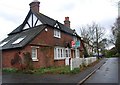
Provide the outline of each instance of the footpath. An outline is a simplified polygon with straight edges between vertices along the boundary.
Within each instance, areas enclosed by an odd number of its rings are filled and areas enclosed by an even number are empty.
[[[64,85],[80,85],[88,78],[98,69],[108,60],[105,58],[104,57],[101,61],[92,67],[89,67],[85,70],[77,74],[72,75],[56,74],[51,74],[39,75],[23,74],[8,74],[4,73],[6,74],[3,73],[2,78],[2,82],[3,84],[1,85],[19,85],[17,84],[22,85],[26,85],[24,84],[31,85],[59,85],[57,84]]]

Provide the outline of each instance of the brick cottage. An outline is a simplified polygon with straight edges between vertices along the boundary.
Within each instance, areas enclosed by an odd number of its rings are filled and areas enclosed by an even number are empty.
[[[40,2],[36,0],[29,4],[30,6],[30,10],[27,15],[23,23],[10,33],[9,33],[7,38],[0,42],[0,44],[2,52],[2,64],[3,68],[12,68],[15,66],[11,65],[11,60],[14,59],[15,54],[18,53],[22,53],[29,52],[31,55],[32,61],[35,68],[47,67],[54,66],[61,66],[70,65],[70,58],[78,58],[81,56],[82,58],[83,48],[84,47],[80,37],[79,37],[75,31],[70,28],[70,24],[69,17],[65,17],[65,19],[64,24],[61,23],[39,12],[39,6]],[[78,46],[75,45],[77,44]]]

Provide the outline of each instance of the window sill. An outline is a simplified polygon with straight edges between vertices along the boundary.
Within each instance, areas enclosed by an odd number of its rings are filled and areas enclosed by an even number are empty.
[[[32,59],[32,61],[40,61],[37,59]]]
[[[66,58],[61,58],[59,59],[53,59],[56,60],[64,60]]]
[[[62,37],[54,36],[56,38],[60,39]]]

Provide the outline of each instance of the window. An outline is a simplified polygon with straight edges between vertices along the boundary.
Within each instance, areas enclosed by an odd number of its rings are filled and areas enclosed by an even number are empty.
[[[70,57],[71,55],[71,50],[69,48],[65,48],[65,57]]]
[[[76,42],[77,41],[77,37],[73,36],[73,41]]]
[[[64,59],[65,58],[64,55],[64,48],[62,47],[55,47],[54,50],[54,59]]]
[[[26,36],[22,37],[21,37],[14,41],[12,44],[17,44],[21,42]]]
[[[60,30],[54,29],[54,37],[61,38],[61,34]]]
[[[54,57],[55,61],[57,59],[65,59],[66,57],[70,57],[71,55],[71,50],[69,48],[59,47],[55,47],[54,50]]]
[[[9,41],[2,42],[0,45],[0,47],[4,46],[6,44],[10,41],[8,40]]]
[[[34,61],[38,61],[37,56],[37,47],[32,47],[32,60]]]

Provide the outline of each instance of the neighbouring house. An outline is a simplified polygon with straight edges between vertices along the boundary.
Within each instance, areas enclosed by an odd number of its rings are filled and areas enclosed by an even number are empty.
[[[11,66],[11,61],[17,53],[22,53],[29,52],[31,55],[32,61],[35,68],[45,67],[56,66],[62,66],[69,65],[70,63],[70,58],[79,58],[83,51],[83,45],[80,36],[78,36],[76,32],[70,28],[70,24],[69,17],[65,17],[65,19],[64,24],[61,23],[39,12],[39,6],[40,2],[36,0],[35,0],[29,4],[30,6],[30,10],[27,15],[23,23],[10,33],[9,33],[7,38],[0,42],[0,46],[2,51],[2,64],[3,68],[12,67],[14,66],[12,64]]]

